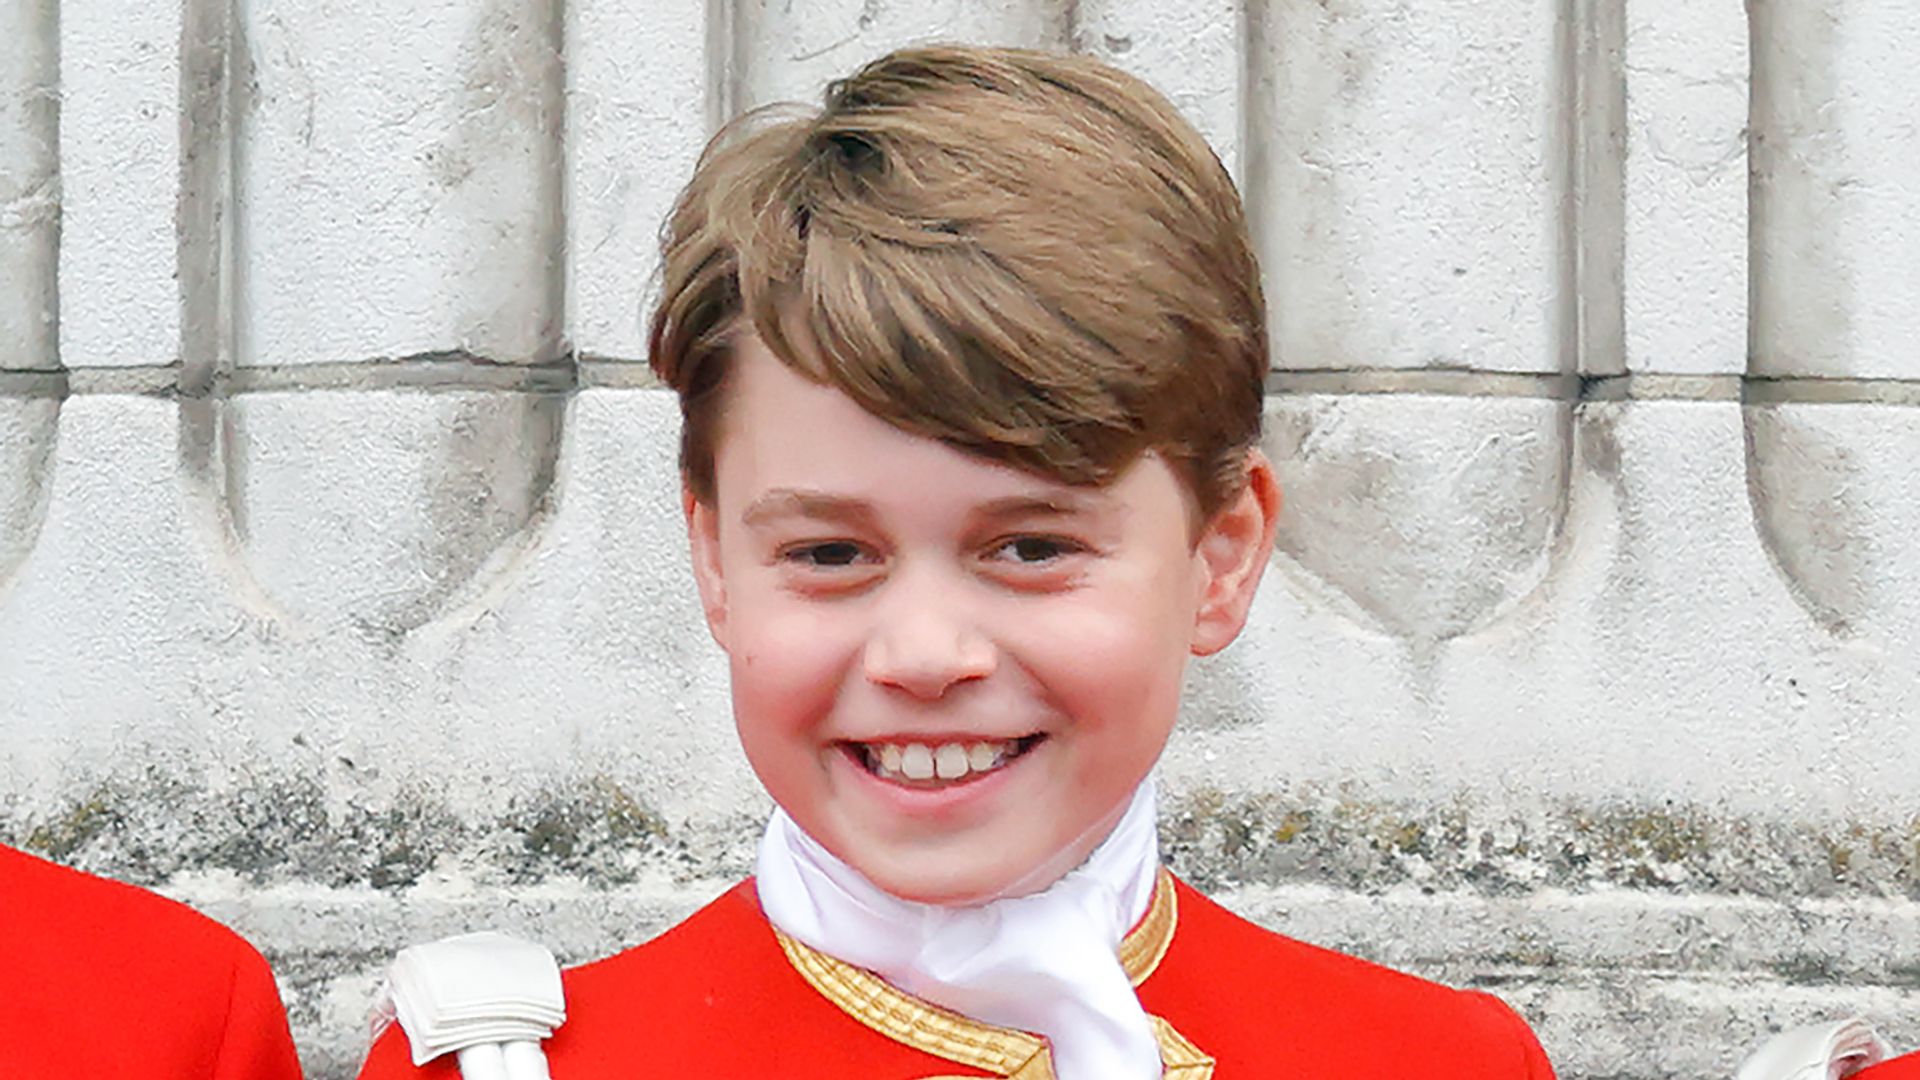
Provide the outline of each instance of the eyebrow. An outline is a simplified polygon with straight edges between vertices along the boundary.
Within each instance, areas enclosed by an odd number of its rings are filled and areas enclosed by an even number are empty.
[[[757,497],[742,511],[741,520],[744,525],[755,526],[780,517],[806,517],[838,521],[863,522],[871,520],[873,513],[871,506],[865,501],[805,489],[775,488]]]
[[[874,516],[873,507],[866,501],[807,489],[775,488],[755,498],[741,513],[741,522],[749,527],[761,525],[771,520],[790,516],[862,524],[871,522]],[[987,520],[1001,520],[1041,516],[1059,516],[1095,512],[1103,509],[1108,501],[1096,494],[1061,493],[1046,495],[1014,495],[989,500],[973,510],[970,516]]]
[[[1061,516],[1096,512],[1104,508],[1110,500],[1094,494],[1062,493],[1042,496],[1019,495],[990,500],[974,510],[975,516],[988,519],[1000,519],[1043,516]]]

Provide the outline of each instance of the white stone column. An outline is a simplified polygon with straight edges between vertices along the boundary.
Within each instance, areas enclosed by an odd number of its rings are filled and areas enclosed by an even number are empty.
[[[588,368],[586,379],[637,379],[641,369],[594,371],[597,360],[644,361],[644,334],[658,259],[658,231],[717,121],[718,88],[725,76],[724,35],[707,23],[708,0],[569,0],[566,6],[568,94],[566,132],[568,219],[569,335]]]
[[[56,338],[60,168],[59,155],[60,93],[56,5],[50,0],[34,0],[0,8],[0,370],[46,370],[59,366]]]
[[[1622,216],[1612,224],[1624,237],[1622,276],[1624,343],[1616,360],[1591,356],[1586,374],[1664,373],[1737,377],[1745,368],[1748,298],[1748,165],[1749,53],[1746,9],[1740,0],[1711,0],[1682,4],[1650,0],[1631,0],[1625,6],[1624,32],[1611,63],[1624,85],[1624,144],[1610,167],[1621,174]],[[1605,116],[1590,98],[1591,122]]]
[[[59,154],[60,95],[56,0],[32,0],[0,7],[0,384],[0,410],[0,596],[12,571],[32,546],[41,512],[57,412],[59,355],[57,283],[60,173]]]
[[[1568,452],[1568,380],[1577,350],[1575,232],[1573,208],[1575,47],[1573,29],[1555,6],[1358,0],[1313,4],[1258,0],[1250,7],[1246,189],[1266,277],[1276,388],[1268,444],[1291,494],[1279,541],[1283,566],[1324,589],[1362,625],[1429,647],[1482,626],[1541,582],[1560,520]]]
[[[1781,0],[1754,0],[1753,156],[1754,375],[1920,379],[1920,261],[1913,257],[1920,243],[1920,141],[1920,83],[1911,78],[1912,51],[1920,45],[1920,7],[1859,0],[1804,5]]]
[[[360,10],[351,18],[308,4],[252,0],[239,5],[229,45],[231,78],[233,397],[221,426],[225,510],[248,569],[281,618],[313,626],[342,622],[375,634],[404,632],[446,614],[491,587],[534,522],[555,469],[564,389],[565,239],[563,11],[558,0],[447,2]]]
[[[1790,587],[1815,622],[1842,638],[1879,642],[1909,652],[1920,637],[1920,478],[1912,464],[1920,458],[1920,212],[1920,85],[1911,76],[1911,58],[1920,45],[1920,8],[1861,0],[1816,5],[1754,0],[1753,316],[1748,423],[1751,484],[1759,528]]]
[[[60,291],[63,356],[71,369],[168,365],[181,360],[182,315],[176,216],[181,209],[183,79],[181,61],[184,3],[106,4],[69,1],[59,4],[61,207],[59,273],[68,286]]]

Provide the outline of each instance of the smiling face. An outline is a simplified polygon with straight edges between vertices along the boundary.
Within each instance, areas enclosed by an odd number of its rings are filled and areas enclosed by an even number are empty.
[[[736,346],[727,381],[711,502],[687,498],[696,573],[710,626],[729,656],[736,721],[745,753],[772,796],[809,835],[885,890],[911,901],[965,903],[1038,891],[1074,867],[1104,838],[1159,755],[1173,725],[1187,657],[1220,649],[1239,631],[1271,542],[1277,495],[1265,460],[1250,454],[1246,490],[1194,533],[1192,498],[1164,461],[1148,454],[1104,487],[1071,486],[980,459],[875,419],[838,391],[807,382],[747,334]]]

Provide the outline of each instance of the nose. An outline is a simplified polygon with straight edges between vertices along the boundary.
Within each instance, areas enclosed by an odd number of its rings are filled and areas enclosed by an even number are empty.
[[[876,620],[863,652],[864,673],[873,683],[892,687],[923,700],[936,700],[958,685],[987,678],[997,666],[997,648],[951,596],[932,588],[902,588],[875,612]],[[904,586],[909,583],[897,580],[889,585]]]

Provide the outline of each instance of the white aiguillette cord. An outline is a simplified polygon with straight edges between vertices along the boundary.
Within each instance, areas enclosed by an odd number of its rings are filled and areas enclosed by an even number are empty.
[[[1123,936],[1146,912],[1159,870],[1152,780],[1138,787],[1118,825],[1081,866],[1038,894],[954,907],[907,902],[880,889],[809,837],[782,810],[775,809],[759,849],[755,882],[762,907],[773,926],[810,947],[873,973],[906,992],[986,1024],[1036,1033],[1049,1039],[1055,1074],[1062,1080],[1159,1080],[1163,1068],[1152,1026],[1117,955]]]
[[[457,1052],[457,1063],[463,1080],[551,1080],[547,1060],[538,1043],[529,1040],[471,1046]]]

